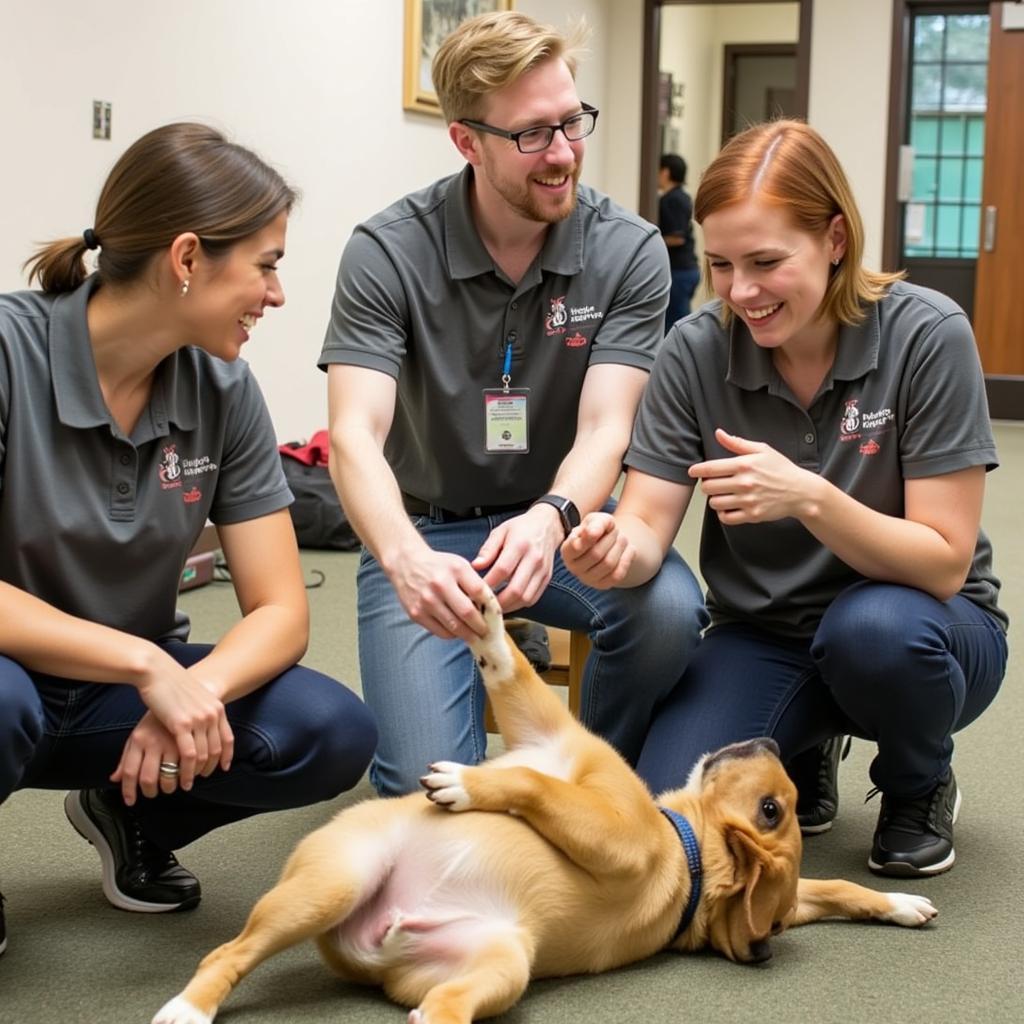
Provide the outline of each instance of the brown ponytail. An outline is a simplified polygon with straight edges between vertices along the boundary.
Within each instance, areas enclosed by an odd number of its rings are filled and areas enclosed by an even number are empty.
[[[23,269],[29,270],[28,281],[30,285],[37,278],[43,291],[56,293],[72,291],[80,285],[89,274],[83,258],[88,249],[82,237],[66,238],[51,242],[40,248],[32,258],[24,264]]]

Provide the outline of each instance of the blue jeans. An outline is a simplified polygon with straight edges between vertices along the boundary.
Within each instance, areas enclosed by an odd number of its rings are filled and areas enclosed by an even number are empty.
[[[369,775],[382,796],[413,791],[428,764],[441,758],[472,764],[482,760],[486,751],[483,687],[471,652],[462,641],[441,640],[410,620],[378,562],[364,549],[357,577],[360,666],[364,698],[377,719],[381,736]],[[635,764],[655,706],[677,682],[707,621],[699,584],[674,550],[653,580],[638,589],[599,591],[586,586],[570,573],[556,554],[552,578],[541,599],[522,614],[545,625],[588,632],[593,645],[582,683],[581,718],[586,725],[610,741],[629,760]],[[518,513],[506,513],[442,525],[423,515],[412,520],[431,548],[473,558],[494,526]]]
[[[260,812],[302,806],[333,798],[357,783],[366,768],[376,741],[375,723],[365,705],[346,687],[312,669],[295,666],[257,690],[226,705],[235,740],[234,760],[227,773],[218,769],[208,778],[197,777],[192,791],[139,799],[133,811],[145,835],[163,849],[176,850],[215,828]],[[23,788],[68,789],[108,787],[127,738],[146,710],[134,687],[60,680],[26,670],[15,661],[0,655],[0,804],[15,790]],[[166,643],[165,650],[185,667],[203,658],[210,646],[175,642]]]
[[[669,301],[666,311],[666,332],[678,320],[688,315],[691,310],[691,300],[700,279],[700,271],[697,267],[686,269],[676,269],[671,271],[671,281]]]
[[[871,781],[886,794],[911,798],[929,792],[948,770],[953,750],[952,734],[977,718],[996,696],[1007,665],[1007,638],[996,619],[960,595],[943,603],[916,589],[862,581],[841,593],[825,613],[813,638],[805,641],[781,638],[749,624],[727,624],[708,630],[678,687],[658,710],[637,769],[655,793],[683,785],[692,766],[705,751],[762,735],[776,738],[786,762],[830,736],[848,733],[878,744],[870,770]]]

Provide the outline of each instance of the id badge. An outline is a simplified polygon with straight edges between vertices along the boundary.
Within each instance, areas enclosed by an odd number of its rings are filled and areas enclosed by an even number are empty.
[[[483,390],[485,421],[486,451],[490,453],[523,453],[529,451],[528,432],[528,412],[527,405],[529,388],[496,388]]]

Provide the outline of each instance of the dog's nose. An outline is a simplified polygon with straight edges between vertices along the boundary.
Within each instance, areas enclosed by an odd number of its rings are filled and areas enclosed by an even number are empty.
[[[768,961],[772,958],[772,953],[769,942],[766,939],[758,941],[752,943],[749,950],[749,963],[760,963]]]

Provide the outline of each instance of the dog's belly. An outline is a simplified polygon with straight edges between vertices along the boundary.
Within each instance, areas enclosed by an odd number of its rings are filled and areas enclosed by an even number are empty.
[[[414,818],[400,834],[388,837],[389,848],[375,851],[392,864],[381,885],[354,913],[321,938],[345,968],[369,978],[379,978],[393,966],[415,964],[448,967],[479,947],[491,936],[517,928],[517,912],[499,879],[489,878],[474,836],[452,835],[446,816],[428,813]]]

